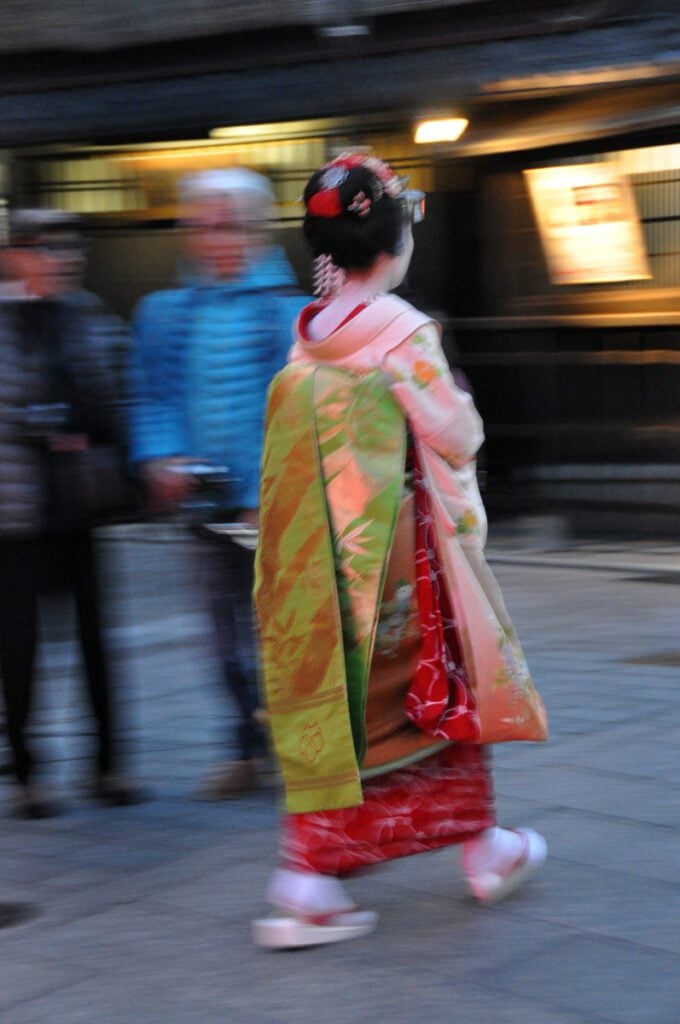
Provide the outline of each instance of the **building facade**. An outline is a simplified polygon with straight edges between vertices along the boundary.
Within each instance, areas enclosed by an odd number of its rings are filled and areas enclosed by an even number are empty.
[[[165,0],[118,4],[113,14],[103,4],[70,0],[42,19],[11,0],[0,15],[0,134],[5,202],[68,208],[84,214],[92,247],[91,284],[125,315],[143,292],[172,282],[177,267],[176,180],[186,170],[243,162],[270,175],[276,186],[279,216],[277,229],[304,283],[308,280],[307,258],[300,240],[300,194],[308,174],[335,148],[369,144],[428,193],[429,215],[421,230],[410,284],[454,327],[458,358],[472,380],[487,427],[487,502],[497,514],[545,510],[564,512],[576,527],[611,529],[629,520],[639,529],[677,531],[680,506],[680,129],[680,16],[669,0],[562,2],[466,0],[457,3],[353,2],[178,4]],[[470,127],[457,143],[422,147],[413,143],[413,121],[436,112],[464,114]]]

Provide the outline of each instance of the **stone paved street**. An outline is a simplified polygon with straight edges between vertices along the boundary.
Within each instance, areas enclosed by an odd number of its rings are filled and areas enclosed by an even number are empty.
[[[63,816],[31,824],[0,818],[0,903],[26,902],[34,913],[22,923],[0,927],[0,1020],[5,1024],[431,1024],[676,1024],[680,1019],[680,895],[678,734],[680,677],[680,560],[671,546],[586,545],[554,551],[514,550],[507,539],[492,544],[493,562],[551,717],[552,738],[546,746],[514,745],[497,748],[495,756],[499,817],[503,823],[535,826],[547,836],[551,855],[545,874],[495,908],[478,908],[467,898],[451,851],[396,862],[347,884],[357,901],[380,912],[379,931],[364,940],[296,953],[266,954],[250,945],[249,921],[264,910],[262,892],[275,857],[276,795],[271,789],[231,804],[206,804],[193,799],[196,782],[224,754],[225,710],[184,544],[152,542],[141,536],[105,542],[117,596],[110,609],[110,638],[117,652],[132,767],[154,798],[140,807],[108,811],[81,800],[76,786],[87,769],[87,719],[80,706],[75,651],[63,637],[67,625],[61,608],[46,632],[41,672],[48,696],[33,726],[67,808]],[[0,801],[10,790],[0,782]]]

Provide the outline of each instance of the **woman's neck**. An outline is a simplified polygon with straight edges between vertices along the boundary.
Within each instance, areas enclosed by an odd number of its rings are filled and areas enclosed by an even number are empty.
[[[333,298],[307,325],[308,335],[317,341],[328,336],[358,307],[369,304],[379,295],[389,290],[389,266],[385,260],[380,258],[369,270],[361,272],[354,271],[349,274],[339,291]]]
[[[365,301],[369,301],[377,295],[390,290],[394,259],[386,254],[381,254],[368,270],[360,271],[355,270],[347,274],[345,282],[339,293],[339,297],[346,293],[355,298],[363,296]]]

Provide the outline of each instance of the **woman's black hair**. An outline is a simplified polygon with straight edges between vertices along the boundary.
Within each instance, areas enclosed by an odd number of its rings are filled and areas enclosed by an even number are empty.
[[[307,210],[304,221],[303,229],[314,256],[329,254],[336,266],[348,270],[369,268],[380,254],[396,255],[403,246],[404,218],[402,204],[384,191],[382,184],[370,169],[361,165],[347,170],[343,180],[334,186],[337,192],[339,211],[337,215],[328,217],[316,216]],[[304,201],[306,206],[314,195],[324,190],[324,182],[327,178],[327,169],[323,168],[313,174],[305,188]],[[357,198],[362,195],[369,200],[367,212],[363,216]],[[360,208],[353,210],[348,209],[354,205]]]

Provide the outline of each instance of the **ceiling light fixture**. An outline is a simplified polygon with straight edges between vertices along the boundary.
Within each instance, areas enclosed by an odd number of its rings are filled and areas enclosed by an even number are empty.
[[[465,131],[469,123],[468,119],[461,117],[450,117],[448,118],[437,118],[422,120],[417,123],[414,136],[415,143],[420,144],[446,142],[455,142]]]

